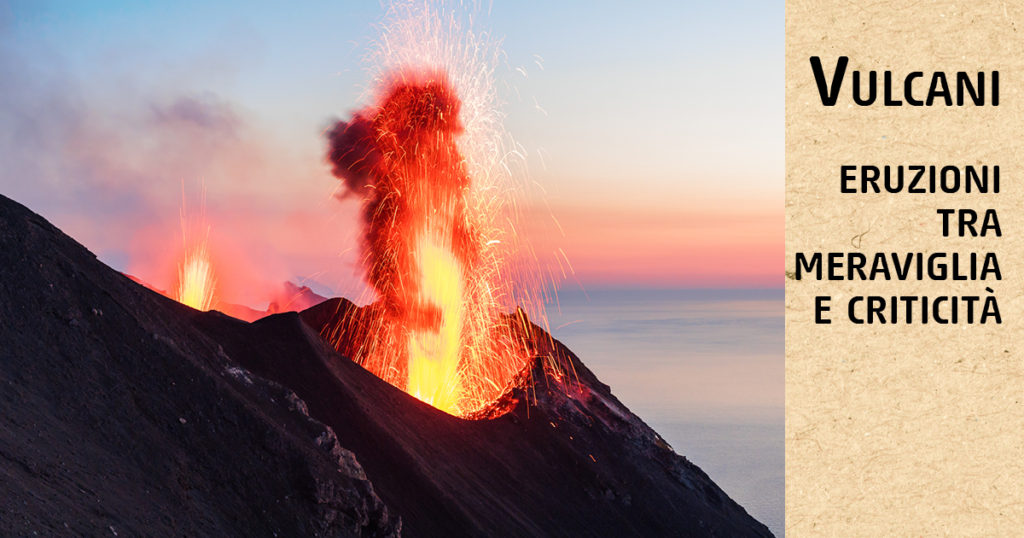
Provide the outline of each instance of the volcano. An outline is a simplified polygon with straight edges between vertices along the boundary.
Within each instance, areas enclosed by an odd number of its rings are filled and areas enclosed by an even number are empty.
[[[0,535],[323,536],[771,536],[770,532],[627,408],[569,350],[519,313],[504,316],[531,343],[533,358],[495,402],[468,419],[451,416],[390,385],[339,353],[324,337],[363,311],[346,299],[331,299],[303,311],[274,314],[250,323],[216,312],[198,312],[148,289],[101,263],[88,250],[24,207],[0,195],[0,515]]]

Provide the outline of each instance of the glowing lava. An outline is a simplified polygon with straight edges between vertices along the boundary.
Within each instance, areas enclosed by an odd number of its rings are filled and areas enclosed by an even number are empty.
[[[183,183],[182,188],[182,201],[179,213],[179,219],[183,246],[181,258],[177,265],[176,282],[173,287],[172,298],[197,310],[208,311],[216,305],[217,282],[208,244],[209,230],[208,225],[202,235],[194,234],[198,224],[205,223],[206,192],[204,186],[203,190],[200,215],[197,222],[191,222],[187,214],[185,192]]]
[[[347,192],[361,198],[363,227],[362,255],[366,278],[377,296],[374,303],[351,314],[325,333],[342,352],[384,380],[449,413],[466,417],[498,399],[533,354],[513,325],[525,317],[504,315],[518,306],[530,307],[543,319],[540,281],[516,258],[521,242],[515,231],[515,172],[523,155],[504,131],[493,70],[503,59],[498,43],[472,30],[472,17],[438,4],[411,1],[393,3],[376,52],[371,58],[376,90],[367,106],[330,129],[328,161]]]
[[[216,281],[207,246],[206,237],[191,247],[187,248],[178,269],[178,281],[175,291],[175,299],[181,303],[196,309],[206,311],[211,309],[215,302]]]
[[[363,195],[364,238],[363,247],[368,279],[380,298],[372,316],[354,329],[360,334],[343,336],[360,342],[352,357],[382,378],[426,402],[456,415],[474,411],[498,396],[506,383],[525,363],[525,353],[509,343],[512,337],[502,332],[501,310],[494,293],[503,287],[495,278],[498,260],[492,247],[497,243],[483,233],[487,220],[474,207],[470,176],[456,140],[464,131],[459,117],[461,104],[445,75],[437,71],[419,72],[403,70],[391,79],[377,104],[356,114],[350,122],[340,122],[330,133],[333,170],[353,190]]]
[[[459,262],[452,253],[449,246],[443,247],[424,234],[415,247],[415,261],[418,271],[419,290],[417,296],[420,308],[427,309],[432,306],[438,309],[440,317],[424,327],[411,329],[408,338],[408,393],[441,409],[453,410],[458,407],[463,383],[458,369],[462,344],[466,310],[463,305],[466,298],[463,282],[465,278]]]

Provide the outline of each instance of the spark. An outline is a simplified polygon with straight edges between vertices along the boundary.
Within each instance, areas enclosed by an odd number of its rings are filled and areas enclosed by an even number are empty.
[[[329,132],[334,173],[347,184],[348,192],[362,197],[364,225],[363,264],[377,301],[329,331],[338,349],[381,378],[428,403],[451,414],[466,416],[484,408],[508,389],[515,375],[528,365],[532,353],[508,312],[522,306],[546,324],[543,307],[547,285],[520,255],[533,252],[515,230],[519,212],[516,198],[525,180],[524,154],[505,132],[494,72],[503,55],[497,41],[473,28],[472,19],[442,6],[410,2],[392,4],[377,47],[369,59],[375,91],[368,106]]]
[[[197,310],[208,311],[213,307],[216,288],[216,280],[209,255],[206,236],[186,251],[178,271],[178,282],[176,300]]]
[[[202,236],[195,240],[190,237],[184,190],[184,183],[182,183],[182,202],[179,214],[183,245],[182,257],[177,269],[177,281],[173,298],[179,302],[198,310],[209,311],[216,303],[215,296],[217,282],[208,246],[209,230],[208,225]],[[200,220],[205,220],[205,211],[206,189],[204,183],[202,192],[201,213]]]

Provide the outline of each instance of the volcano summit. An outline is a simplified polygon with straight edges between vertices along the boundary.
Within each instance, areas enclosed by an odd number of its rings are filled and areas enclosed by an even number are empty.
[[[503,317],[530,345],[532,358],[498,400],[469,419],[451,416],[390,385],[341,354],[321,337],[362,310],[344,299],[333,299],[299,313],[280,313],[249,323],[215,312],[198,312],[149,290],[99,262],[89,251],[24,207],[0,195],[0,500],[0,535],[315,536],[770,536],[770,532],[630,411],[570,351],[519,314]]]

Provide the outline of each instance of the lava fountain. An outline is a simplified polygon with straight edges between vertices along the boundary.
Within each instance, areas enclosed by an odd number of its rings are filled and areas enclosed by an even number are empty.
[[[216,280],[210,259],[206,236],[203,239],[190,246],[186,246],[183,257],[179,265],[177,275],[177,284],[175,288],[175,300],[198,310],[208,311],[213,307],[215,299]]]
[[[176,277],[172,298],[197,310],[208,311],[216,305],[217,282],[209,248],[209,227],[200,235],[190,234],[191,229],[187,215],[183,185],[182,203],[179,215],[183,247],[181,257],[178,263]],[[203,188],[202,215],[199,222],[205,222],[205,187]]]
[[[336,125],[329,134],[335,174],[363,193],[364,255],[368,280],[380,298],[361,327],[354,359],[389,382],[424,401],[453,414],[465,414],[496,398],[507,380],[526,363],[524,354],[516,350],[510,335],[503,333],[500,307],[496,295],[502,284],[494,280],[496,259],[486,251],[490,240],[481,217],[472,210],[471,179],[456,140],[463,130],[459,117],[461,104],[444,73],[404,71],[393,76],[377,104]]]
[[[509,214],[511,190],[503,188],[500,176],[509,174],[508,153],[502,150],[500,121],[495,110],[492,71],[498,54],[487,55],[471,32],[461,32],[454,18],[445,19],[428,7],[405,7],[385,30],[381,52],[382,69],[371,104],[330,129],[328,162],[349,193],[362,198],[362,257],[367,279],[378,299],[330,335],[338,349],[387,382],[448,413],[466,416],[494,401],[529,360],[528,346],[519,340],[504,312],[523,302],[525,295],[517,290],[508,261],[517,242]]]

